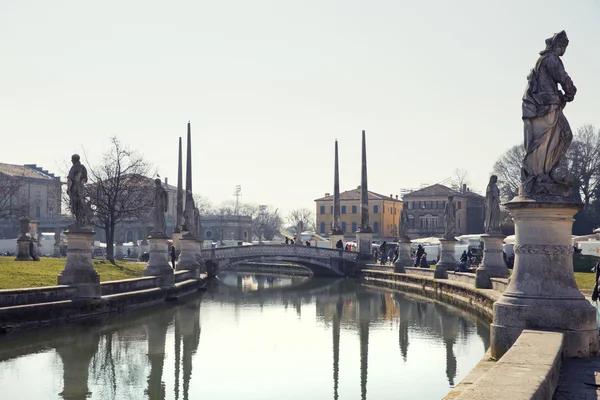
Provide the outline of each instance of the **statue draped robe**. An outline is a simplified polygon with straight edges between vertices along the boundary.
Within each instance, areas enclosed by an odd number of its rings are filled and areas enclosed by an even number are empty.
[[[563,113],[563,109],[566,103],[573,100],[576,92],[576,88],[565,70],[562,62],[558,55],[548,52],[539,58],[534,69],[530,73],[522,104],[522,118],[524,122],[524,145],[526,154],[522,164],[521,176],[525,194],[531,193],[536,182],[562,183],[553,175],[555,170],[571,144],[573,135],[568,122]],[[558,88],[560,82],[564,95]]]
[[[486,189],[485,232],[494,232],[499,230],[500,212],[500,194],[499,189],[495,183],[490,183]]]

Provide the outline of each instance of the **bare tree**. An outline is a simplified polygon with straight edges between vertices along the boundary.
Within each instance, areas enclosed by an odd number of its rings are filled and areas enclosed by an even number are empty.
[[[147,176],[149,169],[149,164],[139,155],[127,147],[122,145],[116,137],[110,138],[111,148],[103,155],[101,163],[93,167],[88,167],[90,183],[86,189],[94,212],[93,224],[104,230],[106,234],[107,252],[107,259],[114,263],[114,250],[113,245],[115,238],[115,227],[121,222],[131,220],[146,220],[152,204],[154,183]]]
[[[468,175],[468,171],[464,169],[458,169],[458,168],[454,170],[454,171],[451,185],[454,190],[461,192],[464,184],[469,184]]]
[[[525,150],[523,144],[519,144],[512,147],[503,154],[496,162],[493,167],[494,174],[498,176],[498,185],[503,199],[507,201],[518,195],[519,187],[521,183],[521,171],[522,161],[525,154]]]
[[[23,184],[23,176],[16,176],[0,173],[0,219],[6,219],[11,220],[28,214],[29,205],[27,201],[23,199],[19,199],[19,190]]]
[[[586,208],[589,206],[595,191],[599,184],[600,174],[600,129],[595,133],[593,125],[585,125],[579,128],[570,147],[566,157],[566,163],[567,173]]]
[[[300,209],[296,209],[291,211],[287,218],[287,221],[290,226],[288,230],[295,232],[299,222],[302,222],[304,230],[314,230],[315,226],[315,220],[314,213],[310,210],[306,208],[302,208]]]
[[[196,207],[198,211],[201,216],[211,215],[217,212],[212,203],[208,197],[198,194],[194,194],[193,196]]]
[[[280,233],[283,223],[282,219],[278,212],[278,209],[273,209],[272,207],[264,205],[265,206],[259,206],[258,214],[253,219],[253,232],[260,242],[263,238],[268,241],[271,241],[276,235]]]

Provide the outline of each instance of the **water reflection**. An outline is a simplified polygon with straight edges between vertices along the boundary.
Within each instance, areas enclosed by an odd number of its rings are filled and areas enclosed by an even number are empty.
[[[0,338],[0,385],[6,398],[15,399],[124,399],[257,398],[264,399],[287,398],[379,399],[394,398],[401,392],[405,398],[440,398],[476,364],[489,345],[489,328],[467,313],[414,295],[397,293],[359,284],[352,280],[326,280],[291,277],[285,278],[265,275],[229,274],[211,285],[206,293],[174,305],[161,305],[116,317],[106,318],[91,324],[44,330]]]

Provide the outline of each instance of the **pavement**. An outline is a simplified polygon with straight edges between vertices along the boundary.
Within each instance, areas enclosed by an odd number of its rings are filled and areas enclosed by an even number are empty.
[[[558,385],[553,398],[555,400],[577,400],[600,399],[600,357],[592,357],[581,359],[563,359]]]

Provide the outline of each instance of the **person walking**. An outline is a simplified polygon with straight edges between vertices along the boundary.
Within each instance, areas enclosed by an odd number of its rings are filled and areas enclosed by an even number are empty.
[[[174,245],[172,245],[170,250],[170,254],[171,258],[172,268],[175,269],[176,254],[176,250]]]

